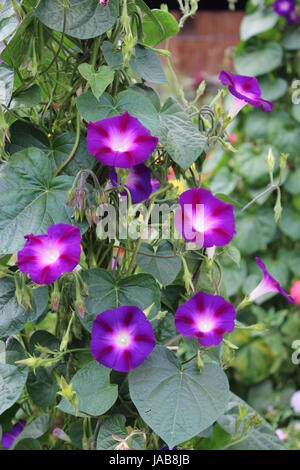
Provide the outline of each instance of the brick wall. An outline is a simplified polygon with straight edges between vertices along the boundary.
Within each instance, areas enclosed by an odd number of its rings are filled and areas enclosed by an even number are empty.
[[[232,69],[232,51],[239,41],[239,36],[240,24],[245,12],[239,11],[232,12],[228,11],[201,11],[192,19],[188,20],[183,29],[178,35],[170,40],[170,49],[172,53],[172,61],[176,70],[181,74],[192,78],[197,81],[203,79],[213,82],[218,74],[221,68]],[[178,12],[173,12],[175,16],[178,16]]]

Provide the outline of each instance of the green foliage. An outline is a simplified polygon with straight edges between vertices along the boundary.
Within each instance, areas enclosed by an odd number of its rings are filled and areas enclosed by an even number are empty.
[[[143,310],[154,304],[151,312],[152,316],[158,312],[160,305],[160,292],[158,284],[152,276],[147,274],[137,274],[132,276],[121,278],[117,281],[110,273],[103,269],[92,269],[82,273],[82,278],[88,289],[88,296],[85,300],[85,306],[87,313],[84,317],[80,319],[85,328],[91,330],[92,324],[96,316],[100,313],[106,310],[115,308],[119,306],[131,305],[135,305],[139,307]],[[74,288],[74,299],[76,295]]]
[[[103,414],[111,408],[117,399],[118,395],[118,386],[110,383],[110,370],[94,361],[92,361],[75,374],[71,382],[72,386],[78,397],[78,411],[74,410],[71,404],[64,397],[57,407],[62,411],[69,414],[82,417],[89,416],[99,416]]]
[[[9,409],[17,401],[21,394],[26,383],[28,373],[28,369],[25,365],[16,364],[16,362],[25,358],[25,352],[19,341],[12,339],[6,344],[1,341],[0,344],[0,414]]]
[[[48,301],[48,290],[47,286],[34,289],[32,306],[29,310],[25,310],[23,304],[19,304],[16,295],[15,282],[8,278],[0,279],[0,338],[4,338],[10,335],[17,333],[23,329],[26,323],[36,321],[45,313]]]
[[[129,379],[130,395],[142,418],[167,444],[171,448],[195,435],[208,427],[226,410],[229,396],[228,384],[226,376],[222,370],[215,364],[206,364],[202,374],[193,363],[183,368],[173,354],[162,346],[156,346],[154,351],[139,368],[132,371]]]

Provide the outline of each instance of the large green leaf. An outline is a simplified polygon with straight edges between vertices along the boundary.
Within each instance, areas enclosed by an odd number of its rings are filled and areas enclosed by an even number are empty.
[[[167,240],[163,240],[158,247],[153,247],[148,244],[142,244],[140,251],[137,258],[137,263],[141,268],[143,272],[151,274],[155,278],[164,286],[171,284],[174,281],[181,269],[182,264],[180,258],[174,256],[172,245]]]
[[[71,382],[73,390],[77,393],[78,399],[78,411],[77,416],[100,416],[109,410],[113,405],[117,399],[118,395],[118,386],[114,384],[110,384],[110,374],[111,370],[101,365],[95,361],[91,361],[76,373]],[[62,411],[69,414],[76,415],[75,411],[69,402],[64,397],[57,407]]]
[[[20,343],[16,339],[11,339],[5,344],[0,341],[0,415],[14,404],[20,396],[26,383],[28,372],[28,368],[23,365],[16,365],[15,362],[26,358],[25,352]]]
[[[150,130],[152,134],[156,134],[159,126],[159,118],[158,113],[150,100],[143,93],[136,90],[128,89],[118,94],[115,100],[108,94],[104,93],[98,101],[92,93],[88,92],[80,96],[77,100],[77,106],[82,118],[86,121],[91,121],[93,122],[112,116],[120,115],[127,111],[132,115],[139,119],[144,126]]]
[[[36,106],[40,103],[41,99],[41,90],[39,86],[38,85],[34,85],[16,95],[13,99],[10,106],[11,109],[30,108]]]
[[[113,82],[114,76],[114,72],[112,68],[108,66],[103,65],[95,72],[93,65],[86,63],[82,63],[84,64],[80,64],[78,68],[81,75],[87,80],[91,87],[93,93],[97,100],[98,100],[108,86]]]
[[[215,364],[206,364],[202,374],[194,363],[189,363],[186,367],[182,367],[174,354],[162,346],[156,346],[153,352],[140,367],[131,371],[129,378],[130,395],[141,417],[167,444],[170,448],[191,438],[211,425],[226,411],[229,398],[228,380],[222,369]]]
[[[264,420],[261,425],[253,427],[254,428],[247,438],[241,442],[230,447],[230,450],[286,450],[277,437],[273,428]],[[236,423],[239,413],[239,407],[241,406],[248,407],[249,410],[246,419],[248,419],[250,415],[254,415],[254,410],[246,403],[238,397],[232,393],[230,395],[230,399],[227,413],[219,418],[218,417],[218,422],[224,430],[231,434],[235,434]]]
[[[241,40],[245,41],[263,32],[267,31],[275,26],[277,22],[279,17],[274,11],[268,10],[262,10],[260,9],[254,13],[250,15],[246,15],[243,19],[241,25],[240,34],[241,32]]]
[[[43,367],[39,367],[34,373],[32,371],[29,375],[27,383],[27,390],[31,398],[36,405],[42,408],[45,408],[49,406],[55,406],[56,402],[56,395],[58,391],[58,387],[57,380],[52,371]]]
[[[142,21],[144,35],[145,35],[144,43],[149,46],[156,46],[160,42],[172,36],[173,36],[179,32],[179,26],[174,16],[169,12],[158,9],[151,10],[151,14],[146,14],[143,18],[143,23]]]
[[[42,408],[55,405],[58,388],[57,380],[55,376],[52,368],[48,368],[38,367],[35,371],[30,373],[27,382],[27,389],[31,398],[36,405]],[[47,348],[53,351],[59,351],[60,341],[55,336],[44,330],[37,330],[31,335],[29,345],[30,354],[34,356],[40,356],[40,352],[35,348],[39,345]]]
[[[282,44],[285,49],[289,51],[298,51],[300,48],[300,33],[299,28],[298,28],[286,31],[282,40]]]
[[[14,9],[12,0],[2,0],[1,4],[0,13],[0,43],[13,34],[16,30],[19,24],[17,16]]]
[[[120,279],[116,279],[104,269],[91,269],[82,273],[82,278],[87,285],[89,294],[85,299],[85,305],[87,313],[81,320],[84,326],[89,330],[91,330],[93,322],[97,315],[106,310],[115,308],[119,306],[134,305],[144,310],[151,305],[154,304],[150,314],[156,314],[160,307],[160,290],[158,285],[154,278],[148,274],[139,274]]]
[[[10,67],[4,63],[0,63],[0,105],[3,105],[8,106],[9,103],[12,95],[13,90],[14,78],[14,70]]]
[[[75,133],[71,132],[66,132],[55,136],[49,140],[47,136],[42,132],[29,124],[17,120],[10,128],[11,138],[10,137],[11,142],[7,148],[11,154],[30,147],[35,147],[40,149],[49,155],[53,172],[62,162],[66,160],[73,148],[75,140]],[[87,148],[86,139],[81,137],[75,154],[70,163],[63,169],[62,174],[73,176],[77,174],[79,170],[84,168],[91,169],[95,163],[95,159],[88,153]]]
[[[113,27],[117,18],[118,12],[118,0],[110,0],[109,4],[105,7],[101,6],[98,0],[70,0],[71,8],[67,8],[66,19],[66,33],[71,36],[81,39],[89,39],[101,35]],[[63,3],[59,0],[41,0],[35,11],[36,16],[48,27],[57,31],[63,32]]]
[[[284,184],[285,191],[293,195],[299,195],[300,193],[300,168],[295,168],[295,170],[289,173],[289,174]]]
[[[205,135],[200,133],[196,127],[192,123],[189,117],[180,105],[176,101],[171,98],[169,98],[164,105],[160,116],[161,124],[159,130],[159,138],[161,143],[174,161],[183,169],[185,170],[194,163],[204,150],[207,142],[207,139]]]
[[[235,66],[238,73],[244,75],[253,76],[257,76],[262,75],[271,71],[275,69],[281,65],[283,55],[283,51],[280,45],[274,42],[269,42],[258,48],[253,46],[246,48],[235,57]]]
[[[235,243],[242,253],[250,255],[261,250],[265,250],[268,243],[275,237],[276,227],[274,220],[274,214],[272,209],[261,209],[253,213],[244,213],[236,220],[236,230],[237,234],[235,238]]]
[[[52,175],[50,159],[40,149],[30,148],[13,155],[8,162],[0,168],[0,204],[1,208],[0,219],[0,253],[13,253],[24,246],[24,236],[29,233],[45,233],[49,225],[63,222],[72,224],[71,214],[72,210],[66,206],[68,192],[73,182],[73,178],[65,175],[54,178]]]
[[[116,68],[120,67],[123,63],[123,55],[121,50],[117,50],[115,49],[113,44],[109,41],[104,41],[102,45],[102,51],[105,59],[107,63],[110,67],[116,67]]]
[[[15,293],[15,283],[13,279],[3,278],[0,281],[0,338],[4,338],[21,331],[26,323],[37,320],[46,310],[48,299],[48,287],[42,287],[33,289],[34,297],[32,307],[32,309],[25,311],[23,305],[19,305]]]
[[[116,414],[107,418],[101,426],[99,432],[97,439],[97,450],[114,450],[119,443],[112,436],[117,436],[121,439],[125,439],[129,436],[126,427],[126,417],[120,414]],[[136,435],[126,441],[130,449],[135,450],[143,450],[143,443],[144,439],[143,435]]]
[[[238,266],[232,261],[225,261],[225,257],[222,257],[222,262],[223,280],[225,287],[227,296],[230,297],[236,294],[244,284],[247,274],[247,266],[245,260],[242,260]]]
[[[288,89],[288,82],[282,78],[276,78],[268,79],[270,78],[266,76],[259,79],[259,86],[260,86],[263,98],[267,100],[274,101],[278,100],[280,98],[285,95]]]
[[[295,241],[300,240],[300,212],[295,210],[291,207],[284,207],[280,223],[280,228],[282,232],[290,238]]]
[[[130,61],[130,65],[133,71],[139,75],[145,80],[152,83],[156,83],[163,84],[168,83],[167,79],[164,72],[162,65],[157,53],[151,49],[146,48],[138,45],[135,49],[135,54]]]

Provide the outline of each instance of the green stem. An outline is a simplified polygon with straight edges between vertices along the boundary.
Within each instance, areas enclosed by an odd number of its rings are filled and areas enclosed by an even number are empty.
[[[71,152],[65,161],[58,167],[54,173],[54,176],[57,176],[70,162],[74,156],[77,150],[79,144],[80,136],[80,115],[78,111],[77,110],[76,119],[76,137],[74,145]]]
[[[252,205],[256,202],[262,197],[278,188],[278,186],[274,184],[269,186],[268,186],[264,191],[259,194],[252,200],[242,208],[239,212],[239,214],[243,213],[246,210]]]
[[[101,41],[101,36],[100,36],[96,38],[94,42],[93,52],[92,56],[91,65],[92,65],[94,69],[97,61],[97,58],[99,53],[99,49]]]

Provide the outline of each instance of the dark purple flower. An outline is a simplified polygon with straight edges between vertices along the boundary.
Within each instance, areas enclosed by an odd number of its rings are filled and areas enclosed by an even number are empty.
[[[235,309],[233,305],[225,300],[223,297],[202,292],[198,292],[189,300],[181,305],[177,310],[175,314],[175,324],[178,331],[183,335],[189,338],[197,338],[199,343],[203,346],[217,346],[222,340],[225,333],[234,331],[235,322]]]
[[[292,304],[294,301],[290,295],[280,286],[279,282],[272,277],[268,272],[264,263],[257,256],[256,262],[259,267],[263,272],[263,279],[259,284],[251,293],[248,299],[252,302],[263,295],[270,293],[279,293],[285,297]]]
[[[152,351],[155,345],[155,338],[151,324],[147,319],[142,310],[134,306],[123,306],[114,309],[105,311],[99,314],[94,321],[91,336],[91,352],[95,359],[100,363],[119,372],[127,372],[133,368],[139,366]]]
[[[300,20],[300,16],[298,11],[295,9],[289,13],[286,18],[288,25],[291,25],[298,24]]]
[[[151,178],[151,182],[152,192],[156,192],[160,186],[161,185],[160,181],[155,178]]]
[[[105,6],[107,6],[109,4],[109,0],[99,0],[100,5]]]
[[[26,420],[22,419],[15,424],[10,431],[3,434],[2,437],[1,441],[3,448],[7,450],[8,449],[10,448],[17,438],[22,432],[23,431],[26,424]]]
[[[31,280],[38,284],[49,284],[55,282],[64,272],[72,272],[79,262],[81,251],[81,237],[79,228],[66,224],[57,224],[49,227],[47,233],[42,235],[36,235],[30,234],[25,236],[26,242],[24,248],[18,252],[18,259],[17,263],[20,269],[23,273],[28,274]]]
[[[231,94],[235,97],[233,104],[229,112],[230,117],[234,118],[242,108],[248,104],[250,104],[255,107],[262,106],[263,112],[268,112],[272,110],[274,106],[272,102],[265,100],[261,98],[261,91],[257,80],[255,77],[251,77],[239,75],[224,71],[222,71],[219,76],[219,80],[221,81],[224,86],[228,85],[228,89]]]
[[[140,164],[130,169],[126,182],[125,187],[129,190],[133,204],[140,202],[148,198],[152,192],[151,177],[151,169],[147,167],[143,164]],[[113,187],[118,187],[118,180],[116,171],[113,167],[110,172],[110,182]],[[125,189],[121,194],[124,196],[128,195]]]
[[[281,16],[287,16],[293,11],[295,7],[295,3],[294,0],[276,0],[273,5],[273,8],[276,13]]]
[[[88,123],[87,146],[89,152],[98,160],[106,165],[121,168],[130,168],[145,161],[152,153],[158,145],[158,138],[151,136],[151,133],[140,123],[138,119],[132,116],[126,111],[123,115],[107,118],[100,121]]]
[[[181,194],[178,200],[180,207],[175,214],[175,224],[178,230],[187,241],[195,243],[199,246],[207,248],[215,246],[225,246],[231,241],[235,233],[235,219],[232,205],[224,202],[214,196],[207,190],[200,188],[195,188],[188,190]]]

